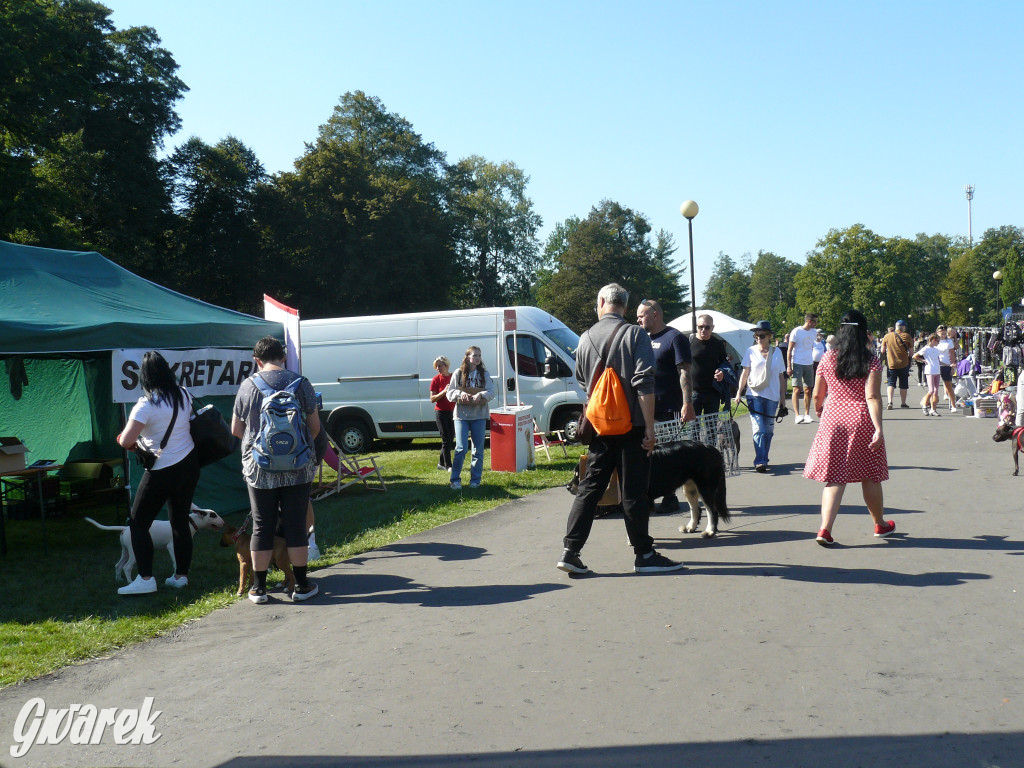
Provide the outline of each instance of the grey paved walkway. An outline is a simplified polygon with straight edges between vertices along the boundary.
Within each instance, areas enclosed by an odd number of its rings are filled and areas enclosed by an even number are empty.
[[[1024,661],[1021,650],[1024,547],[1019,500],[1024,478],[1013,478],[1010,450],[989,440],[995,421],[950,417],[926,420],[917,410],[886,413],[891,479],[885,486],[887,506],[901,534],[890,540],[875,540],[857,488],[852,488],[833,534],[841,545],[829,551],[814,545],[821,486],[799,476],[815,427],[788,422],[778,428],[771,476],[745,472],[728,486],[734,521],[713,542],[677,533],[680,517],[655,517],[651,527],[661,549],[689,565],[680,575],[634,576],[621,520],[599,520],[583,557],[597,574],[574,580],[554,569],[571,497],[559,488],[414,537],[316,574],[326,594],[308,605],[238,603],[167,637],[0,694],[2,765],[267,766],[501,765],[874,766],[1014,766],[1024,764]],[[18,761],[8,757],[17,712],[35,695],[52,707],[89,703],[99,707],[139,707],[146,696],[154,696],[161,738],[152,745],[36,746]],[[743,423],[743,462],[750,462],[749,424]]]

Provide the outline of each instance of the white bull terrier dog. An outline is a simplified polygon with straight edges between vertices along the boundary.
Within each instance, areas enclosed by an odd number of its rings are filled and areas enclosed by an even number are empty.
[[[96,527],[105,530],[120,530],[121,556],[115,567],[115,582],[123,577],[126,582],[131,583],[133,578],[132,574],[136,565],[136,558],[133,550],[129,526],[111,526],[103,525],[88,517],[83,518]],[[173,547],[173,538],[170,522],[165,520],[155,520],[150,529],[154,550],[166,548],[173,564],[172,579],[176,573],[176,562]],[[213,510],[199,508],[194,503],[189,516],[190,527],[193,537],[197,530],[211,528],[218,530],[224,526],[224,520]]]

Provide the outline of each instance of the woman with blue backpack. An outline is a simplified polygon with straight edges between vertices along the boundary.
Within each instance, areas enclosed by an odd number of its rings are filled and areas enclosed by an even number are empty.
[[[296,587],[291,596],[292,601],[304,601],[318,594],[318,586],[307,578],[308,546],[306,518],[311,484],[317,469],[314,441],[321,429],[315,392],[307,379],[285,368],[287,354],[279,340],[269,336],[260,339],[253,348],[257,372],[243,382],[236,397],[232,419],[232,434],[242,439],[242,467],[250,498],[253,528],[250,544],[255,581],[247,596],[256,604],[267,604],[266,579],[273,552],[274,538],[280,521],[296,580]]]

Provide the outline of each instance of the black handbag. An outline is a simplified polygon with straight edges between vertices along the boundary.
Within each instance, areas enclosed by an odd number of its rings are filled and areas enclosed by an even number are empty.
[[[192,409],[196,412],[190,422],[190,430],[200,468],[206,466],[222,459],[235,452],[238,448],[240,440],[232,434],[228,425],[222,415],[212,404],[208,404],[195,411],[195,400],[192,400]]]

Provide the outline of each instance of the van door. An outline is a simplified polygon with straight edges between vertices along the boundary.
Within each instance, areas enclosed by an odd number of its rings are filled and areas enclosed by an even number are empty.
[[[542,340],[532,334],[514,333],[506,336],[507,357],[510,367],[518,370],[520,391],[519,398],[523,405],[531,405],[534,409],[534,417],[537,418],[542,412],[546,413],[548,400],[557,395],[562,397],[566,391],[566,379],[562,377],[548,378],[544,377],[544,366],[549,357],[558,357]],[[510,389],[507,396],[511,405],[515,401],[515,392]]]

